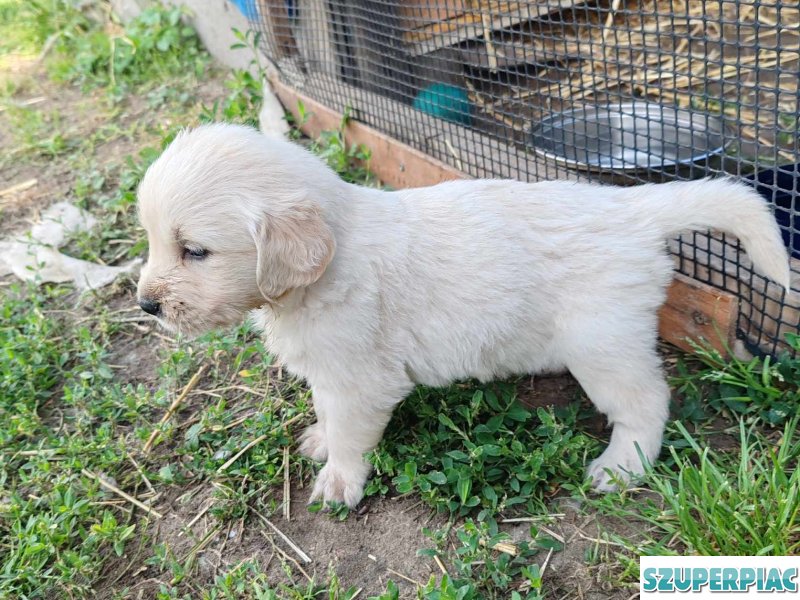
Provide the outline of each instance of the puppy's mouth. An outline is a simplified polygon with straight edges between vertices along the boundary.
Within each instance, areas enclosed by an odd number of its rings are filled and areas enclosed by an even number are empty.
[[[152,319],[157,322],[159,326],[171,333],[181,333],[179,325],[170,321],[165,318],[158,316],[153,316]]]
[[[182,310],[172,310],[167,307],[162,314],[152,317],[163,329],[171,333],[176,334],[183,338],[190,339],[194,339],[216,329],[228,327],[232,324],[219,316],[212,314],[208,315]]]
[[[194,337],[203,333],[202,329],[193,325],[197,323],[197,319],[189,318],[183,314],[184,311],[171,306],[168,303],[160,302],[161,310],[157,313],[149,315],[160,327],[169,332],[183,336]]]
[[[164,316],[156,318],[159,324],[168,331],[190,339],[195,338],[213,329],[211,326],[207,326],[195,318],[187,318],[180,315],[174,317]]]

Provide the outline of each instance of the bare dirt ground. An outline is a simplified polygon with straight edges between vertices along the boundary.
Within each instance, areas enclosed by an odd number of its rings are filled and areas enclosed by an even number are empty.
[[[279,536],[266,534],[264,527],[237,523],[222,529],[200,554],[198,561],[198,581],[209,581],[232,564],[258,558],[276,582],[286,579],[285,564],[295,572],[294,584],[303,584],[304,575],[321,582],[334,571],[345,586],[361,589],[365,597],[382,593],[390,579],[397,583],[403,598],[416,598],[416,588],[426,583],[431,576],[440,574],[438,565],[429,558],[418,556],[417,550],[435,547],[422,530],[445,526],[446,520],[412,498],[369,499],[356,516],[342,522],[307,512],[303,502],[308,490],[292,488],[292,498],[296,498],[290,521],[274,520],[280,530],[312,559],[309,563],[302,562]],[[599,600],[631,598],[635,590],[615,588],[611,582],[618,567],[608,556],[607,542],[602,534],[611,532],[634,540],[638,534],[634,527],[620,520],[590,515],[570,501],[565,501],[549,530],[554,537],[564,541],[563,549],[549,555],[545,551],[535,559],[546,566],[546,598]],[[153,533],[158,540],[167,540],[177,554],[188,554],[194,545],[216,527],[212,519],[204,515],[191,526],[192,537],[185,535],[186,523],[192,522],[208,503],[209,489],[203,489],[188,499],[176,498]],[[124,585],[135,591],[156,589],[161,582],[154,575],[156,570],[141,566],[114,583],[115,590]],[[506,526],[513,541],[529,540],[527,523]],[[591,556],[606,557],[607,562],[590,560]]]

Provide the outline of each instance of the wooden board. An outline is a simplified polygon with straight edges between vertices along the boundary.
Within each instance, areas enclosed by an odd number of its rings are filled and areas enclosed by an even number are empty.
[[[691,247],[682,246],[677,240],[669,240],[670,251],[677,256],[676,266],[703,281],[710,282],[712,289],[728,292],[739,299],[737,326],[739,336],[743,336],[750,347],[760,347],[770,353],[792,351],[785,339],[786,333],[797,333],[800,329],[800,260],[794,258],[790,260],[792,294],[787,294],[781,286],[758,275],[749,275],[753,267],[750,258],[740,246],[735,245],[730,237],[723,243],[724,236],[719,233],[693,233],[683,241]],[[680,258],[681,251],[688,252],[688,256]]]
[[[667,293],[667,300],[659,312],[659,334],[666,341],[686,351],[692,350],[686,339],[704,340],[724,355],[728,355],[733,343],[739,303],[734,295],[677,273]],[[369,167],[384,183],[395,188],[421,187],[449,180],[469,178],[467,174],[362,123],[351,121],[344,130],[347,144],[363,144],[373,152]],[[317,138],[322,131],[338,129],[342,114],[274,79],[273,88],[286,109],[299,119],[298,100],[304,104],[307,118],[300,128],[308,137]]]
[[[407,45],[407,51],[412,55],[425,54],[437,49],[485,36],[489,32],[539,18],[584,3],[573,0],[554,0],[527,2],[511,2],[504,0],[480,0],[471,3],[471,8],[462,14],[405,32],[403,38]]]
[[[427,26],[433,23],[462,15],[470,6],[469,0],[403,0],[397,4],[397,9],[400,20],[399,24],[401,28],[409,30]]]
[[[736,297],[729,293],[692,279],[682,274],[676,274],[673,282],[668,290],[667,299],[659,312],[659,334],[666,341],[686,351],[692,351],[691,345],[687,343],[686,337],[696,341],[704,340],[724,355],[728,355],[734,340],[736,322],[738,315],[738,303]]]

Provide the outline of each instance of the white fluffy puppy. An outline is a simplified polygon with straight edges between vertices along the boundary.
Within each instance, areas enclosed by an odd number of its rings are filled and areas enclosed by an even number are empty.
[[[217,124],[181,133],[147,172],[139,188],[140,219],[149,237],[149,259],[139,282],[139,304],[169,328],[191,334],[240,322],[250,310],[265,333],[270,349],[311,386],[317,421],[304,435],[301,451],[325,463],[311,497],[357,505],[370,468],[362,456],[378,444],[393,409],[418,384],[442,386],[467,377],[484,381],[519,374],[568,369],[614,428],[608,448],[587,469],[597,488],[603,491],[643,469],[636,445],[650,462],[658,456],[668,409],[669,392],[656,350],[657,315],[672,273],[672,262],[665,252],[665,238],[683,229],[721,229],[739,237],[760,271],[786,287],[789,280],[788,259],[776,225],[764,202],[749,188],[726,179],[621,188],[553,181],[532,184],[496,180],[454,181],[426,188],[387,192],[344,183],[322,161],[295,144],[244,127]]]

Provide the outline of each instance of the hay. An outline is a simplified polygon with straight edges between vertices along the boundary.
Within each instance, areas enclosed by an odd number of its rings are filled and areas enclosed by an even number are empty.
[[[800,163],[797,155],[800,52],[800,6],[770,0],[750,3],[713,0],[601,0],[592,6],[574,7],[528,23],[512,31],[494,32],[491,48],[477,41],[464,50],[464,60],[475,69],[466,76],[466,88],[484,127],[512,136],[518,144],[527,146],[532,125],[552,113],[584,105],[604,105],[643,99],[723,118],[732,142],[725,150],[734,157],[737,174],[748,173],[755,165]],[[687,244],[671,243],[682,272],[732,293],[741,299],[738,330],[750,347],[772,354],[787,349],[785,333],[796,333],[800,324],[800,298],[753,274],[747,255],[720,236],[695,234]],[[792,288],[800,291],[800,261],[792,259]],[[487,75],[486,69],[493,73],[498,64],[509,73],[525,75],[501,79]]]
[[[489,91],[481,78],[473,79],[471,98],[481,112],[518,130],[525,130],[551,110],[562,110],[574,105],[615,102],[641,98],[724,116],[753,154],[757,145],[767,146],[773,161],[793,161],[797,133],[798,78],[789,73],[800,66],[800,8],[778,7],[775,1],[761,2],[760,6],[708,0],[624,0],[614,0],[610,6],[564,11],[545,20],[532,21],[513,33],[497,32],[478,50],[474,44],[466,54],[476,63],[476,55],[491,51],[491,65],[536,65],[536,76],[510,85],[499,93],[494,87]]]

